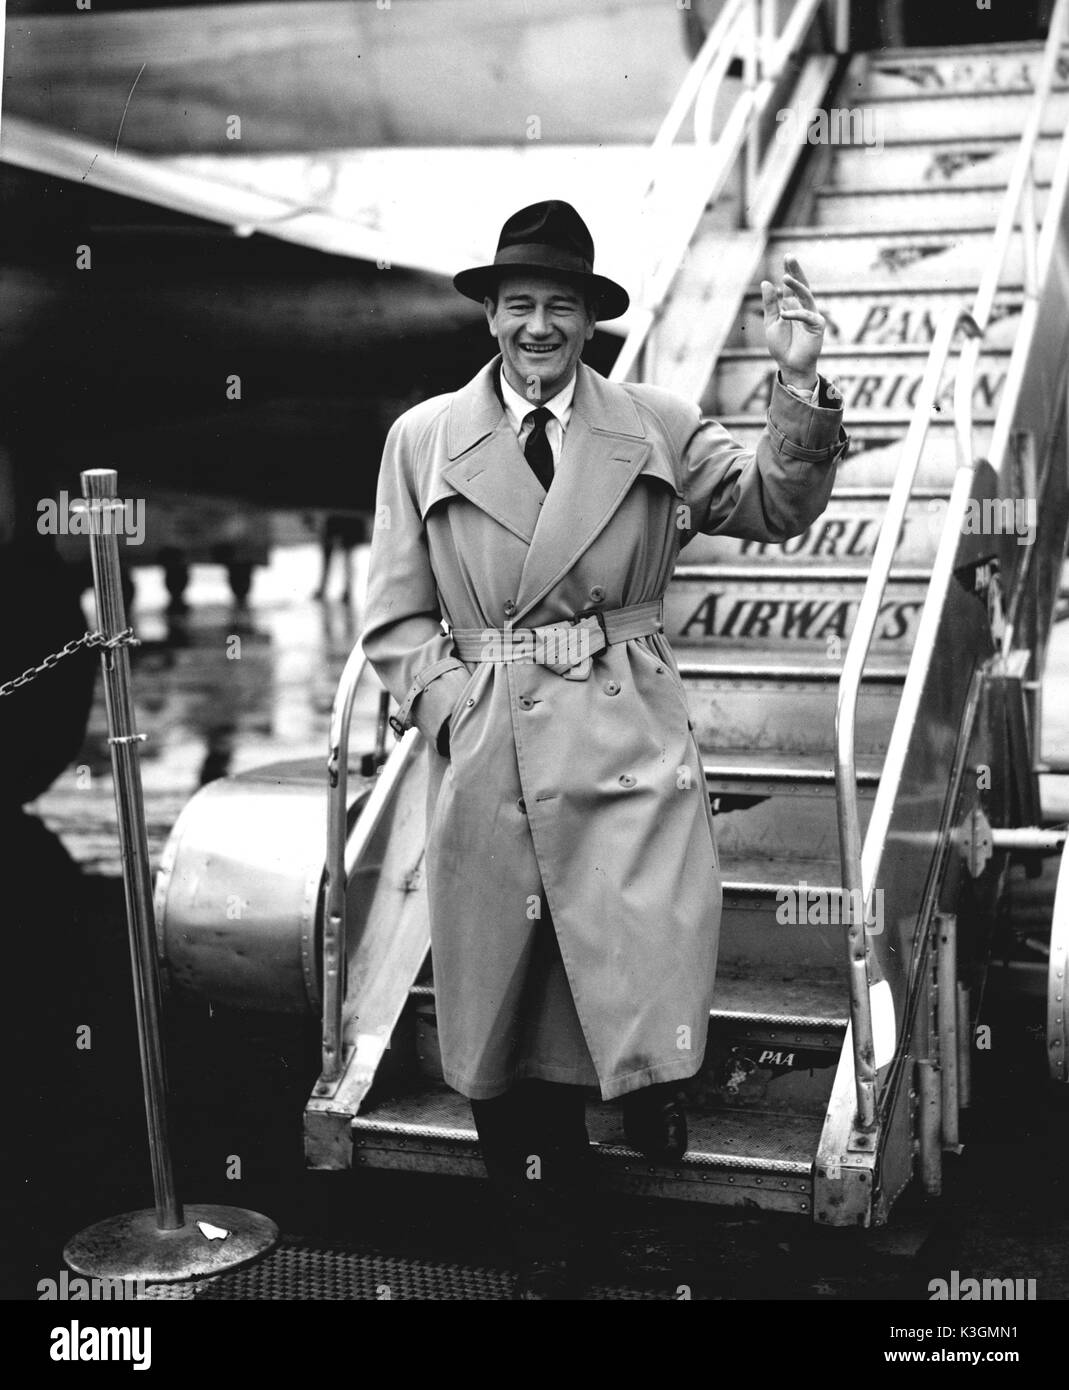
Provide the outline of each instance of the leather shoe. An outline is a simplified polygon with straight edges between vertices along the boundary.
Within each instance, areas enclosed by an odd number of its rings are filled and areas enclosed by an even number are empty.
[[[686,1113],[681,1096],[671,1086],[657,1085],[629,1093],[623,1097],[623,1122],[625,1135],[629,1144],[649,1158],[663,1162],[679,1162],[683,1157],[688,1147],[688,1133]]]

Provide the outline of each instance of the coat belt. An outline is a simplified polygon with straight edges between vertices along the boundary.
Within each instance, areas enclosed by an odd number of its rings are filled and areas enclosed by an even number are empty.
[[[451,634],[457,654],[463,662],[515,662],[542,665],[567,679],[587,680],[591,672],[593,656],[613,644],[663,631],[663,600],[659,599],[608,610],[582,610],[571,619],[530,628],[483,628],[453,629]]]

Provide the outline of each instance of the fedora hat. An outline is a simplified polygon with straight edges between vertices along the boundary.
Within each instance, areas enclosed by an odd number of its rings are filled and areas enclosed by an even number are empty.
[[[487,296],[494,298],[502,275],[530,273],[549,275],[575,283],[598,301],[597,317],[605,321],[626,313],[630,297],[622,287],[610,279],[593,273],[594,250],[593,239],[584,221],[569,203],[558,200],[537,202],[514,213],[503,225],[493,263],[461,271],[453,279],[454,286],[462,295],[481,303]]]

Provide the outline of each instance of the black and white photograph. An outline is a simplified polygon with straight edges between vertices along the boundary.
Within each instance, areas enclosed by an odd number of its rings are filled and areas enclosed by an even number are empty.
[[[6,946],[0,1259],[8,1348],[32,1374],[183,1370],[212,1336],[215,1371],[268,1369],[278,1334],[335,1371],[359,1368],[345,1335],[432,1330],[401,1311],[338,1325],[336,1303],[714,1302],[713,1341],[803,1364],[819,1344],[862,1377],[896,1362],[1053,1366],[1069,1286],[1069,0],[6,0],[0,121],[0,905]]]

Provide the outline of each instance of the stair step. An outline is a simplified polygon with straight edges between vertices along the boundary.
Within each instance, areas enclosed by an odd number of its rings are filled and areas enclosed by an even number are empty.
[[[950,130],[965,130],[975,137],[1020,136],[1034,97],[1031,91],[938,92],[928,91],[921,95],[914,92],[865,98],[864,106],[873,110],[874,130],[880,134],[884,145],[936,138]],[[1059,135],[1069,122],[1069,89],[1061,87],[1049,95],[1041,126],[1042,134]]]
[[[679,566],[667,593],[665,603],[665,630],[677,650],[730,639],[737,645],[749,644],[794,652],[819,652],[840,657],[854,624],[867,571],[854,568],[798,567],[791,574],[782,566],[767,578],[760,570],[743,567]],[[910,651],[928,585],[923,570],[904,570],[889,583],[873,638],[874,651]]]
[[[923,225],[931,228],[976,226],[988,227],[997,219],[1006,188],[1004,182],[962,189],[898,188],[889,181],[885,189],[862,189],[822,188],[817,191],[811,215],[815,225],[834,227],[868,222],[886,229]],[[1049,200],[1049,183],[1036,188],[1036,215],[1042,218]]]
[[[865,487],[890,487],[898,474],[904,441],[909,427],[909,419],[901,416],[893,420],[873,420],[849,410],[844,424],[851,440],[848,455],[838,464],[836,477],[844,486]],[[946,421],[934,418],[930,424],[916,478],[915,486],[934,489],[949,487],[957,464],[956,441],[948,411]],[[742,416],[722,415],[717,417],[733,437],[746,448],[754,448],[764,428],[764,416]],[[990,444],[991,425],[982,425],[974,431],[974,446],[978,457],[985,457]]]
[[[679,1165],[657,1165],[625,1145],[619,1103],[590,1103],[586,1117],[601,1187],[638,1196],[654,1195],[809,1214],[811,1209],[813,1164],[822,1127],[822,1116],[726,1109],[714,1111],[694,1107],[687,1112],[691,1147]],[[422,1084],[402,1094],[383,1098],[352,1120],[354,1166],[485,1177],[469,1103],[444,1085],[423,1078]]]
[[[842,979],[826,973],[822,976],[738,977],[718,973],[710,1017],[712,1025],[731,1035],[756,1039],[787,1038],[807,1042],[810,1046],[829,1047],[837,1045],[849,1021],[848,1003]],[[413,1000],[434,1002],[433,984],[417,984],[410,989],[410,996]]]
[[[734,789],[768,795],[781,793],[785,789],[835,791],[834,765],[830,755],[815,751],[786,753],[779,749],[755,749],[750,751],[702,744],[703,764],[707,783],[711,788]],[[866,755],[856,760],[857,783],[859,787],[873,789],[878,786],[883,759],[877,755]]]
[[[871,226],[824,228],[805,226],[778,229],[770,233],[762,275],[777,280],[782,276],[784,254],[792,254],[798,258],[816,294],[823,283],[841,284],[850,278],[858,289],[873,290],[908,282],[910,286],[978,283],[990,256],[994,218],[991,228],[873,230]],[[1023,284],[1023,260],[1019,230],[1011,236],[1003,272],[1004,284]]]
[[[783,888],[792,888],[800,881],[830,891],[841,891],[841,866],[838,854],[821,858],[781,854],[775,855],[738,855],[721,864],[725,901],[756,911],[766,912],[775,905],[776,896]]]
[[[680,582],[729,582],[782,584],[788,582],[808,585],[816,583],[839,583],[845,586],[863,585],[868,575],[867,566],[857,563],[848,566],[831,563],[786,566],[773,563],[766,559],[745,564],[694,564],[683,562],[676,566],[675,579]],[[912,583],[927,583],[930,571],[927,567],[898,565],[890,571],[891,582]]]
[[[781,543],[768,543],[723,536],[696,536],[683,551],[687,564],[731,563],[736,565],[783,564],[826,564],[839,558],[860,563],[872,558],[887,508],[889,489],[845,489],[834,491],[824,514],[800,536]],[[947,491],[943,489],[925,489],[922,495],[910,499],[903,530],[896,553],[898,564],[919,565],[932,564],[945,516]]]
[[[820,360],[820,372],[835,382],[844,395],[845,412],[866,411],[870,419],[893,418],[913,409],[930,352],[928,344],[888,348],[881,346],[826,346]],[[769,403],[777,369],[762,346],[723,352],[701,406],[704,412],[715,417],[764,411]],[[990,348],[980,355],[973,395],[975,420],[985,423],[993,423],[1007,374],[1010,350]],[[947,360],[936,404],[951,411],[958,354],[953,353]]]
[[[844,993],[847,967],[846,930],[850,902],[842,887],[841,868],[837,849],[818,858],[792,853],[794,845],[772,845],[766,854],[740,854],[723,844],[720,851],[723,901],[717,972],[754,979],[772,979],[792,971],[807,977],[825,975],[841,980]]]
[[[800,1031],[804,1029],[825,1034],[829,1046],[833,1036],[841,1037],[849,1021],[848,997],[841,978],[832,975],[775,977],[747,975],[739,977],[718,971],[713,1002],[713,1018],[741,1026]]]
[[[870,57],[855,100],[899,96],[907,98],[933,94],[1027,93],[1032,91],[1042,64],[1043,52],[1040,45],[1018,49],[978,46],[956,52],[945,50],[903,50],[893,55],[886,51]],[[1056,81],[1063,90],[1069,70],[1063,58]]]
[[[852,345],[892,350],[903,346],[930,347],[940,319],[949,308],[971,308],[977,286],[907,286],[869,290],[815,287],[817,302],[826,319],[825,350]],[[759,289],[748,291],[725,346],[729,350],[744,348],[765,349],[763,307]],[[1016,335],[1023,298],[1021,289],[1004,291],[997,297],[986,345],[993,348],[1010,348]]]
[[[795,787],[779,782],[747,787],[711,794],[722,875],[732,873],[732,864],[764,855],[771,857],[784,853],[813,860],[829,860],[839,853],[838,821],[834,785]],[[875,786],[865,785],[858,788],[858,806],[862,835],[866,828],[875,792]]]
[[[781,653],[759,652],[764,661],[725,661],[722,665],[684,660],[679,663],[696,738],[703,749],[715,746],[744,755],[768,751],[784,758],[797,754],[820,755],[831,762],[835,745],[835,710],[842,662],[819,657],[815,663],[783,662]],[[860,687],[854,743],[859,757],[882,756],[897,713],[906,669],[903,659],[882,654],[870,661]],[[725,655],[714,648],[706,648],[700,655]]]
[[[842,660],[824,657],[814,660],[803,657],[785,658],[783,653],[725,641],[697,650],[688,648],[677,666],[688,688],[709,681],[775,680],[790,683],[837,683],[842,673]],[[895,685],[904,680],[908,667],[908,658],[873,651],[865,666],[864,679],[875,684]]]
[[[841,190],[858,190],[896,188],[930,188],[961,189],[991,184],[1007,186],[1019,145],[1018,136],[981,139],[956,137],[884,147],[874,159],[870,148],[844,145],[835,147],[824,175],[827,184]],[[1049,183],[1055,167],[1060,140],[1054,135],[1038,140],[1033,165],[1035,179],[1041,183]]]

